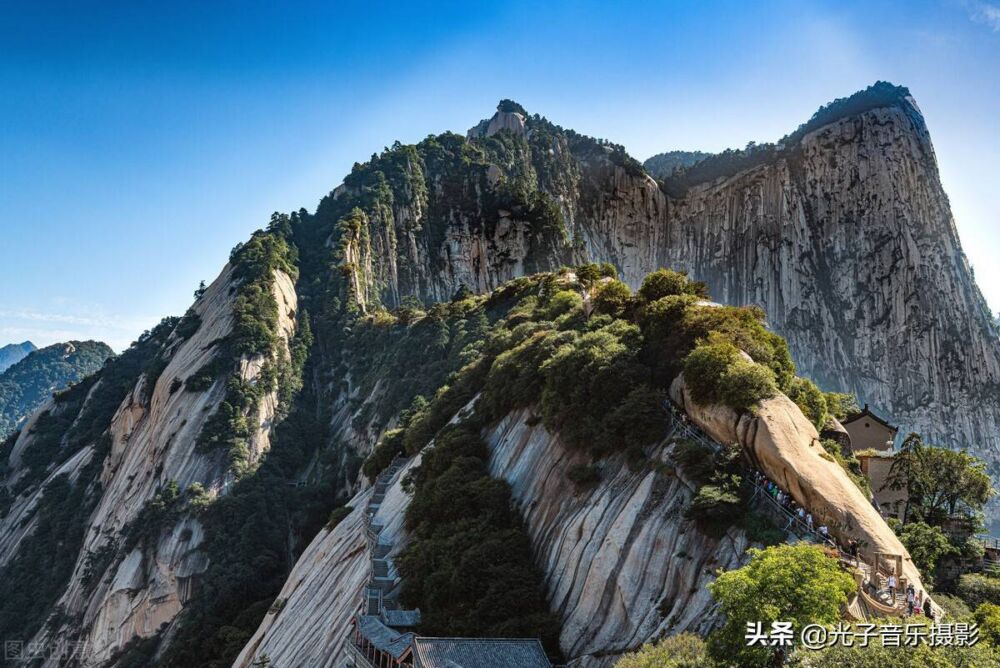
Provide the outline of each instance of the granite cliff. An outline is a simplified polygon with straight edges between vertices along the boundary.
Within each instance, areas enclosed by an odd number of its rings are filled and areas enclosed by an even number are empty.
[[[902,435],[916,430],[933,443],[970,450],[988,461],[995,480],[1000,480],[1000,344],[993,319],[962,250],[924,118],[907,90],[882,83],[819,111],[814,119],[779,142],[704,158],[659,184],[618,146],[584,138],[538,117],[503,110],[469,131],[473,147],[444,135],[412,147],[395,147],[357,170],[317,209],[317,220],[359,206],[358,229],[349,234],[348,266],[357,266],[359,301],[397,305],[404,294],[432,300],[446,299],[462,285],[484,292],[517,275],[585,260],[611,262],[634,288],[645,274],[661,266],[687,270],[725,304],[758,304],[767,311],[770,325],[787,339],[801,370],[827,389],[854,393],[900,426]],[[452,167],[457,158],[465,160],[459,174]]]
[[[230,263],[183,318],[169,319],[64,395],[48,401],[0,451],[0,565],[3,577],[0,629],[11,638],[87,642],[87,665],[246,665],[265,654],[279,664],[341,653],[346,622],[367,576],[361,511],[370,490],[360,469],[376,444],[406,419],[416,396],[433,397],[468,363],[463,351],[470,342],[482,343],[494,312],[444,325],[439,311],[469,292],[486,293],[522,276],[588,261],[608,262],[632,288],[660,266],[686,270],[724,303],[763,306],[770,326],[787,339],[800,370],[829,390],[851,391],[901,424],[945,445],[968,446],[1000,472],[1000,340],[960,248],[925,123],[906,89],[882,86],[828,108],[780,143],[688,161],[659,182],[619,146],[579,135],[508,102],[464,135],[445,133],[411,146],[398,143],[354,169],[315,209],[279,216],[235,251]],[[711,569],[738,564],[748,539],[738,528],[719,539],[686,528],[678,509],[693,493],[685,476],[629,469],[620,458],[606,461],[600,483],[582,492],[549,471],[579,464],[560,436],[514,410],[484,430],[491,474],[508,482],[544,580],[550,606],[562,622],[560,650],[580,665],[608,665],[614,656],[657,634],[710,625],[712,603],[703,585]],[[379,511],[402,549],[406,534],[394,525],[408,502],[399,478]],[[414,377],[398,373],[400,357],[417,336],[430,359]],[[401,325],[403,343],[386,341],[387,320]],[[353,509],[327,530],[329,512],[345,504]],[[652,459],[669,459],[669,443],[650,449]]]

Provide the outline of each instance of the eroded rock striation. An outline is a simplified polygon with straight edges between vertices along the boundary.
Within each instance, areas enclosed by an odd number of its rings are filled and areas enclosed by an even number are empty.
[[[687,271],[725,304],[760,304],[767,312],[770,326],[787,339],[801,372],[830,390],[851,392],[900,425],[902,435],[915,430],[931,442],[968,449],[987,460],[995,479],[1000,479],[1000,337],[962,249],[939,174],[930,135],[917,105],[904,89],[893,89],[891,96],[793,135],[784,143],[706,172],[706,181],[662,187],[618,147],[585,139],[535,116],[508,133],[512,112],[501,112],[469,132],[478,141],[473,157],[458,173],[439,153],[450,149],[443,137],[408,150],[396,148],[366,167],[386,175],[392,193],[370,204],[357,173],[319,207],[318,218],[359,205],[364,225],[344,236],[362,304],[398,304],[405,294],[436,301],[449,298],[462,284],[481,293],[517,275],[587,260],[611,262],[634,288],[648,272],[664,266]]]
[[[966,262],[939,178],[929,134],[915,103],[901,92],[890,99],[826,117],[778,145],[728,164],[728,156],[710,156],[657,182],[619,146],[581,136],[510,104],[463,136],[447,133],[411,146],[396,145],[355,169],[313,212],[272,219],[273,232],[297,246],[267,284],[276,307],[274,348],[241,356],[229,379],[252,390],[274,376],[268,360],[289,359],[298,321],[308,308],[315,335],[301,379],[303,421],[286,443],[309,446],[271,481],[314,504],[349,502],[355,511],[334,528],[314,534],[319,523],[282,517],[280,559],[294,565],[277,600],[236,662],[242,666],[266,655],[277,665],[334,661],[342,655],[347,623],[367,574],[360,512],[368,492],[358,472],[362,460],[412,398],[395,396],[392,377],[370,381],[347,361],[350,318],[389,307],[428,308],[413,301],[448,301],[463,287],[483,293],[519,276],[592,260],[612,263],[632,287],[660,266],[686,270],[724,303],[763,305],[771,327],[787,338],[801,372],[830,390],[851,391],[902,426],[946,445],[968,446],[1000,475],[1000,339]],[[54,506],[80,530],[59,545],[71,544],[50,605],[31,612],[35,640],[85,639],[93,651],[91,665],[109,662],[131,641],[158,636],[169,647],[186,605],[198,598],[201,578],[211,567],[203,521],[189,507],[143,540],[135,540],[136,521],[173,481],[184,495],[196,482],[210,501],[229,494],[236,477],[224,450],[198,447],[204,425],[228,402],[229,382],[221,375],[198,387],[185,386],[237,332],[233,309],[260,296],[238,294],[244,279],[229,265],[193,306],[193,331],[176,324],[142,342],[136,367],[120,377],[103,373],[44,405],[0,453],[0,568],[16,564],[26,549],[57,543],[44,519]],[[582,490],[554,472],[580,463],[578,457],[521,411],[510,415],[483,434],[492,449],[491,472],[509,482],[526,522],[554,609],[563,620],[562,651],[579,666],[607,666],[620,653],[664,632],[705,629],[713,617],[705,583],[715,568],[736,566],[746,545],[741,531],[715,541],[687,527],[679,510],[693,492],[682,475],[630,470],[614,457],[602,465],[600,483]],[[843,503],[855,507],[854,492],[811,477],[811,464],[792,476],[783,470],[784,450],[762,440],[778,420],[807,460],[815,433],[779,405],[753,429],[734,416],[701,425],[719,439],[740,441],[810,504],[844,493]],[[268,448],[284,410],[279,392],[248,393],[246,455],[249,471]],[[900,546],[863,512],[856,528],[889,552]],[[394,487],[396,514],[389,521],[401,522],[407,496]],[[266,264],[269,247],[261,244],[252,260]],[[660,445],[653,459],[669,457],[669,447]]]
[[[149,540],[133,544],[130,535],[144,527],[135,525],[143,509],[171,482],[184,491],[197,482],[211,498],[225,493],[234,478],[224,452],[205,452],[197,447],[197,435],[225,396],[226,382],[222,377],[204,391],[183,390],[181,382],[210,362],[216,342],[230,334],[233,326],[232,310],[234,278],[228,266],[192,308],[201,325],[188,339],[171,333],[161,357],[169,359],[156,378],[143,374],[113,414],[103,444],[89,443],[16,497],[0,524],[0,564],[17,558],[24,537],[34,529],[36,521],[51,521],[39,512],[51,490],[50,483],[64,475],[70,485],[80,485],[100,493],[82,532],[82,542],[69,578],[55,605],[62,613],[63,623],[48,624],[34,640],[52,645],[61,641],[86,642],[88,665],[101,665],[116,655],[130,640],[153,636],[170,624],[196,589],[198,576],[208,567],[208,557],[198,549],[204,538],[201,524],[193,514],[166,525]],[[13,445],[3,483],[7,489],[19,489],[19,482],[33,473],[24,462],[41,436],[32,428],[45,411],[57,413],[66,409],[52,400],[30,422]],[[284,356],[295,326],[296,294],[289,276],[275,271],[273,293],[279,307],[278,324]],[[248,448],[256,460],[269,446],[269,435],[277,399],[272,391],[262,398]],[[260,357],[240,360],[238,375],[249,382],[256,378],[263,367]],[[95,480],[81,477],[95,456],[101,457]],[[60,665],[56,654],[51,665]]]

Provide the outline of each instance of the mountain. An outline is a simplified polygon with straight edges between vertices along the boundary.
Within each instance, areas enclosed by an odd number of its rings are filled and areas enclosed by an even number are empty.
[[[10,344],[0,347],[0,373],[19,361],[33,351],[37,349],[31,341],[26,341],[20,344]]]
[[[114,352],[105,344],[93,341],[71,341],[34,350],[0,374],[0,438],[4,438],[19,426],[21,421],[37,409],[52,393],[61,391],[98,370]],[[28,342],[19,347],[33,346]]]
[[[339,664],[371,567],[371,535],[409,577],[392,585],[404,602],[420,604],[428,629],[439,635],[530,633],[578,666],[603,666],[658,633],[705,629],[717,620],[705,585],[715,568],[737,566],[758,534],[740,506],[701,495],[707,473],[726,473],[726,458],[679,446],[662,410],[668,392],[715,441],[740,444],[766,472],[837,521],[836,528],[894,555],[906,553],[847,475],[817,443],[816,429],[787,397],[796,371],[831,391],[853,392],[889,418],[950,446],[968,446],[1000,473],[1000,341],[960,246],[923,118],[906,89],[883,83],[825,107],[783,141],[710,156],[657,180],[619,146],[565,129],[509,100],[465,134],[443,133],[413,145],[395,144],[354,169],[314,210],[280,214],[234,250],[220,274],[182,317],[165,320],[97,372],[42,405],[0,452],[0,637],[87,641],[89,665],[253,665]],[[704,340],[720,345],[728,374],[773,394],[703,411],[692,401],[683,359]],[[503,557],[505,566],[485,575],[479,565]],[[689,274],[653,274],[652,288],[639,287],[661,266]]]
[[[712,156],[712,154],[699,151],[669,151],[652,156],[642,163],[644,168],[653,178],[662,179],[670,177],[681,168],[688,168],[701,161]]]

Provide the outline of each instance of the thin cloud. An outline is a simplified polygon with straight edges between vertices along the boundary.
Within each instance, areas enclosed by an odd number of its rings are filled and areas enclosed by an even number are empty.
[[[993,32],[1000,32],[1000,5],[972,0],[963,3],[963,4],[970,18],[974,21],[985,25],[990,28]]]
[[[77,313],[57,313],[26,309],[0,309],[0,345],[7,342],[29,340],[40,346],[70,340],[102,340],[116,350],[124,350],[143,331],[155,324],[160,318],[151,317],[107,315],[99,312],[94,315],[81,315]]]

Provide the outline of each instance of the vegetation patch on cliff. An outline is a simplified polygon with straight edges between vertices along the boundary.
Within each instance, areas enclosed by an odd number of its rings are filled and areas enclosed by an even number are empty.
[[[240,478],[251,469],[249,439],[257,428],[260,403],[264,396],[301,375],[304,352],[289,359],[279,350],[278,305],[273,292],[274,273],[280,269],[294,281],[298,276],[296,248],[288,243],[282,229],[288,225],[287,217],[275,214],[267,230],[255,233],[249,241],[236,247],[230,257],[237,293],[233,303],[233,328],[230,335],[216,344],[216,351],[211,361],[184,382],[188,390],[204,391],[213,385],[219,377],[228,374],[225,397],[203,426],[197,442],[200,449],[207,452],[224,447],[235,475]],[[240,362],[263,357],[261,370],[254,379],[243,379],[238,370]],[[287,368],[298,364],[298,370]],[[304,351],[309,345],[302,342]]]
[[[111,437],[106,431],[114,414],[152,360],[165,349],[177,319],[167,319],[151,331],[146,332],[122,354],[109,360],[101,370],[58,396],[52,409],[40,417],[30,435],[33,440],[22,461],[23,471],[10,493],[8,504],[21,494],[34,492],[48,473],[88,446],[94,449],[87,464],[72,477],[66,473],[55,477],[44,486],[32,529],[22,542],[16,556],[0,572],[0,637],[29,639],[41,628],[71,576],[83,543],[89,516],[99,498],[101,470],[111,446]],[[0,449],[0,479],[5,480],[11,475],[10,458],[15,439],[11,438]],[[61,620],[54,618],[48,621],[54,624]]]
[[[437,434],[434,447],[425,451],[421,464],[412,475],[414,494],[405,517],[411,540],[397,561],[403,577],[403,604],[423,610],[422,630],[425,634],[476,637],[540,637],[551,654],[558,654],[558,619],[548,611],[540,572],[533,563],[530,541],[518,512],[512,506],[508,483],[491,478],[488,471],[489,449],[479,436],[478,425],[472,421],[448,427]]]

